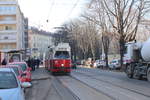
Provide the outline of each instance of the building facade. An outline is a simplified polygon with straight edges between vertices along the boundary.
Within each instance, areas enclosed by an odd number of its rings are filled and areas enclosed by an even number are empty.
[[[24,18],[24,38],[25,44],[24,45],[26,50],[28,47],[28,18]]]
[[[30,28],[28,32],[29,34],[29,46],[32,57],[37,57],[43,59],[44,54],[47,52],[49,46],[53,45],[52,40],[51,34],[47,32],[43,31],[39,31],[38,29],[34,28]]]
[[[25,49],[24,28],[24,18],[23,13],[22,13],[18,4],[17,0],[0,0],[0,51],[5,51],[14,50]]]

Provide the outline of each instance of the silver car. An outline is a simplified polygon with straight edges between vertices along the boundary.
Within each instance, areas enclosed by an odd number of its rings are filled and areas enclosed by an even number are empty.
[[[31,84],[26,82],[24,83],[20,83],[20,82],[17,78],[13,70],[14,69],[8,68],[0,68],[0,100],[25,100],[24,97],[24,95],[23,88],[30,87],[31,85]]]
[[[109,68],[112,69],[120,69],[121,68],[120,64],[120,60],[119,59],[115,59],[111,61],[109,65]]]
[[[106,66],[106,64],[104,60],[97,60],[95,61],[97,68],[102,68]]]

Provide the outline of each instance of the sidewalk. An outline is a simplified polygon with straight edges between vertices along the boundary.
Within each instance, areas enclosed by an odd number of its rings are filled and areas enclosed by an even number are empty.
[[[50,75],[48,71],[44,69],[46,68],[43,67],[41,65],[39,69],[35,69],[35,71],[32,71],[32,78],[31,76],[33,82],[35,80],[40,80],[50,78]]]

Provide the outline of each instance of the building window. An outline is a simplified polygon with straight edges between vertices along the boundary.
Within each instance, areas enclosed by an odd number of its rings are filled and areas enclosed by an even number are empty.
[[[4,37],[5,40],[9,40],[8,39],[7,35],[6,37]]]
[[[28,26],[25,26],[25,29],[28,29]]]
[[[12,30],[12,27],[10,26],[5,26],[5,30]]]
[[[6,45],[2,48],[5,49],[11,49],[13,47],[10,45]]]
[[[33,47],[36,47],[36,44],[34,42]]]
[[[8,26],[5,26],[5,30],[8,30],[9,29]]]
[[[7,16],[3,19],[6,21],[14,21],[16,19],[11,16]]]

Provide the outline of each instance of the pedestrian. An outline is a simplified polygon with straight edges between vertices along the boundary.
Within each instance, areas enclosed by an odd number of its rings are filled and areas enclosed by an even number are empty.
[[[34,72],[35,70],[35,59],[31,58],[31,67]]]
[[[28,66],[31,67],[31,58],[29,57],[27,61]]]
[[[2,65],[7,65],[7,62],[5,58],[4,58],[2,62]]]
[[[38,58],[35,60],[37,69],[39,68],[40,63],[40,59]]]

